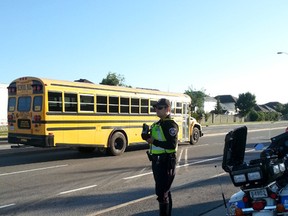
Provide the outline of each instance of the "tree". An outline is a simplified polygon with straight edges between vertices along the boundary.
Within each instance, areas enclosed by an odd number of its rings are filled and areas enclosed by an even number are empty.
[[[280,113],[281,113],[283,119],[286,120],[288,119],[288,103],[284,104],[280,104],[279,102],[275,108],[276,111]]]
[[[256,104],[256,96],[252,94],[249,92],[240,94],[239,95],[237,102],[235,104],[236,109],[239,109],[239,113],[244,117],[251,111],[252,111]]]
[[[102,79],[102,83],[101,81],[100,84],[108,85],[117,86],[125,86],[124,82],[125,80],[124,76],[123,76],[119,74],[117,74],[113,72],[109,72],[107,75],[107,77]]]
[[[284,104],[282,109],[282,113],[283,115],[287,115],[288,113],[288,103],[286,104]]]
[[[284,108],[285,110],[285,108],[283,104],[280,103],[276,105],[275,109],[278,113],[279,112],[283,114],[283,112],[285,112]]]
[[[186,94],[190,97],[192,101],[191,108],[192,113],[194,113],[194,115],[193,115],[197,120],[201,119],[204,115],[204,103],[206,95],[204,91],[197,90],[199,91],[193,90],[190,86],[189,89],[184,92]]]
[[[249,120],[252,121],[261,121],[263,118],[263,113],[259,112],[254,111],[256,110],[251,110],[249,113]]]
[[[220,102],[219,97],[217,100],[217,103],[215,107],[214,112],[216,114],[223,114],[223,110],[221,105]]]

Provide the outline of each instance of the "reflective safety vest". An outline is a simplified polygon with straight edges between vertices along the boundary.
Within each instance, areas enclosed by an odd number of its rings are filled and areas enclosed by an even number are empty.
[[[151,134],[153,138],[159,141],[166,141],[166,139],[163,132],[162,127],[159,125],[154,123],[151,127]],[[154,154],[174,153],[175,153],[178,147],[178,145],[176,145],[176,149],[165,149],[161,147],[151,144],[150,149],[151,153]]]

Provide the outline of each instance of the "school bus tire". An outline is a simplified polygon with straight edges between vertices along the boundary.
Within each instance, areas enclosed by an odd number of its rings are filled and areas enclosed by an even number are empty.
[[[107,151],[108,154],[114,156],[118,156],[124,153],[126,149],[127,143],[127,142],[126,138],[124,134],[120,132],[116,132],[110,137],[109,141],[109,145]]]
[[[200,135],[200,130],[196,127],[194,127],[192,133],[192,135],[190,137],[190,142],[188,142],[192,145],[194,145],[199,141]]]

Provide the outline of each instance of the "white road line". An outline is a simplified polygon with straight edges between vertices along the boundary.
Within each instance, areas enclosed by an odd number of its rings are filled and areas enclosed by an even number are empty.
[[[10,204],[8,204],[6,205],[0,206],[0,209],[12,206],[17,205],[14,203]]]
[[[121,204],[105,209],[102,210],[91,214],[85,216],[94,216],[109,212],[110,211],[111,211],[127,206],[131,204],[137,203],[148,199],[156,197],[156,195],[149,195],[151,196],[147,196],[139,199],[134,200]]]
[[[74,192],[78,191],[92,188],[98,186],[96,185],[90,185],[92,186],[88,186],[84,187],[71,190],[62,192],[61,192],[57,195],[61,195]]]
[[[207,159],[194,162],[185,164],[183,165],[179,165],[175,168],[179,168],[188,166],[196,164],[203,163],[209,161],[211,161],[221,159],[224,157],[222,156],[218,156],[220,157],[211,158]],[[255,150],[253,149],[249,149],[251,150],[247,150],[244,152],[250,152]]]
[[[183,165],[177,165],[176,168],[186,167],[188,166],[197,164],[206,162],[216,160],[221,159],[224,157],[222,156],[218,156],[220,157],[211,158],[203,160],[197,161],[190,163],[186,163]],[[123,178],[123,180],[133,179],[136,178],[141,177],[147,175],[153,174],[153,172],[147,172],[149,173],[145,173],[141,174],[128,177]],[[253,149],[249,149],[249,150],[244,151],[247,152],[256,151]]]
[[[184,149],[181,149],[178,160],[177,164],[179,164],[182,156],[183,150]]]
[[[156,197],[156,195],[151,195],[139,199],[133,200],[132,201],[121,204],[105,209],[96,212],[91,214],[85,215],[88,216],[93,216],[100,215],[104,213],[105,213],[121,208],[129,205],[132,204],[140,202],[144,200]],[[222,158],[222,156],[220,157],[210,158],[210,159],[198,161],[180,166],[179,165],[175,168],[180,168],[182,167],[191,165],[201,163],[208,161],[215,160]],[[133,176],[124,178],[122,179],[130,179],[140,177],[146,175],[152,174],[152,172],[149,172],[149,173],[138,175]],[[209,178],[213,178],[227,174],[227,173],[224,172],[217,175],[212,176]],[[245,152],[255,151],[253,150],[255,149],[250,149],[246,151]],[[182,155],[181,151],[180,154],[181,155]]]
[[[65,165],[59,165],[47,167],[38,168],[27,170],[18,171],[14,172],[7,173],[3,173],[1,174],[0,172],[0,176],[14,175],[15,174],[26,173],[31,172],[44,170],[58,168],[68,166],[68,164],[63,164]]]
[[[201,163],[205,163],[204,162],[216,160],[222,158],[222,156],[220,157],[211,158],[207,159],[198,161],[190,163],[187,163],[183,165],[179,165],[175,168],[179,168],[188,166]]]
[[[186,147],[185,152],[185,164],[188,163],[188,149]]]
[[[177,165],[176,168],[179,168],[189,166],[195,164],[202,163],[207,161],[216,160],[220,158],[223,158],[221,157],[215,157],[217,158],[212,158],[204,160],[193,162],[195,163],[187,163],[183,165]],[[145,173],[141,174],[128,177],[122,178],[125,180],[136,178],[141,177],[143,176],[152,174],[152,172],[147,172],[149,173]]]
[[[199,147],[208,146],[210,144],[199,144],[201,145],[192,146],[196,148]],[[223,144],[222,142],[221,144]]]
[[[285,127],[276,127],[274,128],[268,128],[249,130],[249,133],[254,132],[264,131],[268,131],[282,129],[284,128],[285,130]],[[215,136],[225,135],[228,133],[226,132],[222,133],[218,133],[208,134],[203,135],[206,137]]]
[[[211,178],[215,178],[226,174],[228,173],[224,172],[219,174],[218,174],[211,177]]]
[[[101,210],[91,214],[85,215],[88,216],[93,216],[100,215],[104,213],[109,213],[107,212],[113,211],[119,209],[123,207],[129,206],[129,205],[137,203],[148,199],[156,197],[156,195],[150,195],[148,196],[134,200],[124,203],[114,206],[110,207],[106,209]],[[221,175],[228,174],[226,173],[223,173],[219,174],[219,176]],[[210,178],[215,178],[215,176],[211,176]],[[219,157],[215,158],[213,159],[216,159],[221,158]],[[204,160],[200,162],[206,161]],[[153,172],[149,173],[150,174]],[[132,177],[127,177],[130,178]],[[136,177],[135,175],[134,177]]]
[[[219,133],[207,134],[203,135],[206,137],[215,136],[225,135],[228,133],[226,132],[222,132],[224,133]]]
[[[144,176],[147,175],[149,175],[153,173],[151,172],[147,172],[149,173],[145,173],[133,176],[122,178],[125,180],[131,179]]]

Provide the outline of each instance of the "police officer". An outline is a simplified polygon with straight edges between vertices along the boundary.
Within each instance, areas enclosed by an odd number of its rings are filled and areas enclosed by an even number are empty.
[[[148,137],[146,141],[150,144],[150,152],[152,163],[152,168],[153,174],[155,181],[155,189],[157,197],[159,204],[160,216],[170,216],[172,209],[172,199],[170,189],[175,176],[176,158],[176,153],[178,145],[178,126],[176,122],[172,119],[170,115],[171,109],[171,105],[169,100],[162,98],[154,105],[157,115],[161,119],[152,125],[150,129],[150,137]]]

